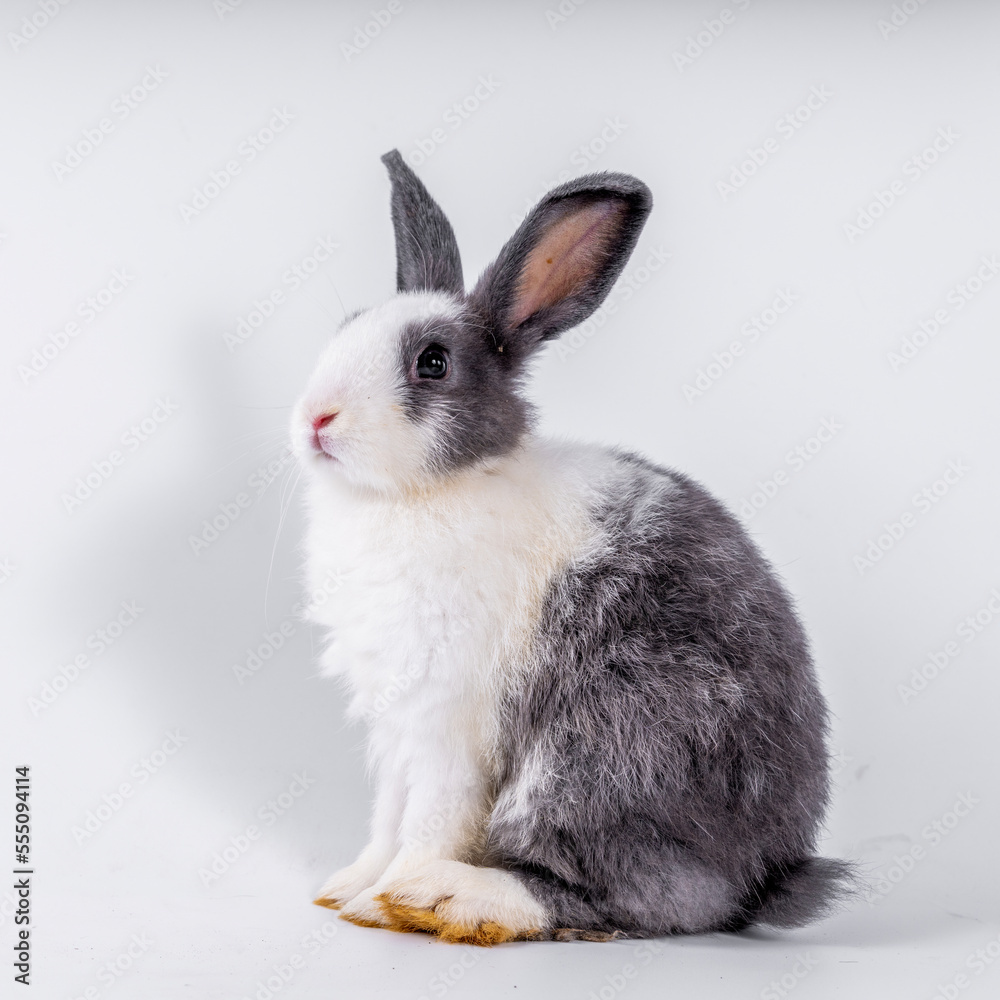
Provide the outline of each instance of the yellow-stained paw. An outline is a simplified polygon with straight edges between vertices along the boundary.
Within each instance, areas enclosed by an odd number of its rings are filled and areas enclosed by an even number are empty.
[[[498,869],[477,867],[450,860],[439,860],[430,863],[412,874],[396,880],[375,895],[375,901],[381,908],[385,925],[397,931],[422,931],[432,933],[449,942],[489,946],[506,942],[541,937],[546,923],[546,912],[516,877]]]
[[[314,904],[320,906],[335,910],[339,910],[343,903],[337,899],[320,896],[312,901]]]
[[[421,931],[435,934],[447,942],[488,947],[510,941],[525,940],[540,932],[536,929],[519,930],[487,920],[477,924],[459,924],[447,919],[447,914],[439,915],[438,910],[424,910],[393,903],[383,895],[379,900],[387,919],[387,926],[391,929],[403,932]]]
[[[339,910],[364,891],[375,884],[384,866],[367,862],[362,856],[353,864],[337,871],[324,883],[313,903],[331,909]]]
[[[389,922],[382,906],[374,897],[372,889],[368,889],[346,902],[340,909],[340,918],[364,927],[383,927],[390,926]]]

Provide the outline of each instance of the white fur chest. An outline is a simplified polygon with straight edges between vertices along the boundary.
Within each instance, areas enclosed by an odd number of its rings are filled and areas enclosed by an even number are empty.
[[[494,733],[498,703],[528,662],[528,652],[549,582],[591,538],[587,508],[590,477],[580,465],[581,450],[537,443],[489,471],[465,474],[432,491],[400,500],[364,495],[333,477],[314,480],[309,495],[308,574],[311,588],[333,574],[340,583],[331,600],[314,611],[315,620],[331,629],[331,641],[322,661],[325,673],[343,675],[353,692],[350,714],[387,723],[395,730],[414,728],[417,716],[464,730],[483,745]]]

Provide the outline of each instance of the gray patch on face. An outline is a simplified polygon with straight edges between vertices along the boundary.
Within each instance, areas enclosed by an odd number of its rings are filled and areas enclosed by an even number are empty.
[[[846,863],[811,857],[828,795],[827,715],[801,625],[779,580],[735,518],[695,482],[620,451],[613,457],[619,476],[592,513],[605,547],[580,559],[550,588],[537,638],[538,670],[508,706],[507,748],[488,834],[487,858],[518,875],[551,912],[553,924],[636,936],[735,929],[754,921],[793,926],[820,915],[850,879]],[[506,809],[515,788],[519,809]],[[544,772],[544,786],[531,784]]]
[[[397,284],[400,291],[431,290],[449,292],[463,309],[461,321],[443,319],[408,327],[402,333],[399,355],[399,381],[406,415],[430,428],[432,470],[444,474],[513,450],[533,423],[535,413],[521,392],[528,362],[542,342],[586,318],[602,302],[627,261],[652,206],[651,193],[642,182],[626,174],[600,173],[577,178],[556,188],[540,201],[486,269],[470,295],[465,297],[459,251],[449,221],[396,149],[382,157],[392,182],[392,214],[397,250]],[[447,379],[420,379],[411,368],[422,347],[436,342],[448,350],[453,365]],[[573,227],[580,219],[593,220],[576,232]],[[544,264],[553,265],[550,272],[539,271]]]
[[[435,473],[447,473],[512,450],[535,419],[533,408],[520,394],[520,377],[486,331],[477,326],[471,317],[454,320],[443,317],[408,325],[402,332],[398,358],[399,377],[404,410],[410,419],[431,426],[435,449],[432,457]],[[448,356],[448,373],[443,379],[419,378],[414,371],[414,363],[424,348],[435,344],[444,348]]]

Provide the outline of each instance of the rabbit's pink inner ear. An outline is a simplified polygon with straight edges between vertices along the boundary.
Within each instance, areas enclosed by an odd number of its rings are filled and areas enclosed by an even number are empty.
[[[620,231],[626,211],[625,202],[615,199],[606,199],[582,206],[549,225],[537,244],[529,253],[522,268],[518,289],[509,319],[514,328],[532,315],[582,291],[599,274],[607,259],[609,247]]]

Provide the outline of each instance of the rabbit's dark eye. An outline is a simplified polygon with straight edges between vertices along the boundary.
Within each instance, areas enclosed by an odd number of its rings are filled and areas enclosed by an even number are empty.
[[[438,345],[430,345],[420,353],[416,362],[416,374],[421,378],[439,379],[444,377],[448,370],[448,356],[444,348]]]

